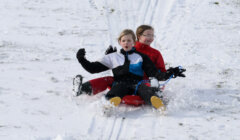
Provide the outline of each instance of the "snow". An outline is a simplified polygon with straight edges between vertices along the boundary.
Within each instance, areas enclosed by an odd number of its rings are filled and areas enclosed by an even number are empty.
[[[166,139],[189,139],[193,140],[204,139],[227,139],[236,140],[240,139],[239,131],[240,127],[240,82],[239,78],[240,64],[240,0],[206,0],[202,1],[182,0],[81,0],[64,0],[60,1],[54,0],[1,0],[0,5],[0,116],[0,140],[77,140],[84,139],[95,140],[117,139],[122,140],[129,139],[133,140]],[[102,76],[111,75],[110,71],[92,75],[85,71],[78,63],[75,54],[79,48],[86,47],[87,59],[96,60],[102,57],[107,47],[111,44],[120,49],[116,39],[123,29],[128,28],[135,30],[140,24],[151,24],[155,29],[156,38],[152,46],[162,52],[167,68],[180,65],[187,69],[185,78],[172,79],[166,86],[164,93],[170,100],[166,115],[161,115],[149,106],[133,107],[124,105],[120,105],[116,113],[109,117],[102,116],[103,96],[107,91],[94,96],[83,95],[79,97],[72,97],[72,78],[78,74],[82,74],[85,81]]]

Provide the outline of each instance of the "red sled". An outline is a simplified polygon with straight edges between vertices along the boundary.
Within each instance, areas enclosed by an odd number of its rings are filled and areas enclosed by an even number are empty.
[[[122,99],[121,103],[127,104],[128,105],[141,106],[139,105],[145,104],[145,103],[141,97],[137,95],[125,95]],[[164,90],[165,86],[164,86],[162,87],[161,88],[161,92]]]
[[[130,105],[139,106],[143,104],[144,104],[144,102],[140,96],[134,95],[125,95],[122,99],[122,103]]]

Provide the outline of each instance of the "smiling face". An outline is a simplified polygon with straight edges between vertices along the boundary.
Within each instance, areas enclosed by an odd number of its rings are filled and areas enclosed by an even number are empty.
[[[134,45],[134,43],[133,36],[131,34],[127,34],[127,35],[122,36],[120,40],[119,41],[120,47],[121,45],[124,50],[125,52],[126,50],[126,52],[131,50]]]
[[[139,37],[138,40],[139,42],[144,44],[149,45],[153,42],[154,38],[154,31],[150,29],[147,29],[149,30],[145,30]]]

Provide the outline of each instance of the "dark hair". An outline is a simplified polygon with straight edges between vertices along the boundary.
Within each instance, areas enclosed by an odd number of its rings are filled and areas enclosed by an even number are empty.
[[[137,40],[139,40],[139,38],[143,33],[144,31],[149,30],[154,30],[154,28],[152,26],[148,25],[141,25],[137,28],[136,32]]]
[[[134,33],[131,29],[126,29],[124,30],[120,33],[120,34],[118,38],[118,42],[120,42],[122,37],[125,35],[130,35],[128,34],[132,35],[132,38],[135,44],[136,40],[136,37]]]

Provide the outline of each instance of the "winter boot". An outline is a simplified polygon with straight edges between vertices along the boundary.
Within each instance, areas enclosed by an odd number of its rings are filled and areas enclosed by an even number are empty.
[[[162,101],[159,97],[155,96],[152,96],[150,100],[153,107],[157,109],[165,110],[165,107]]]
[[[81,87],[82,89],[82,83],[83,77],[81,75],[77,75],[73,80],[73,94],[74,96],[78,96],[82,94]]]
[[[109,100],[111,104],[115,105],[113,106],[118,106],[121,102],[121,98],[119,97],[114,97]]]

